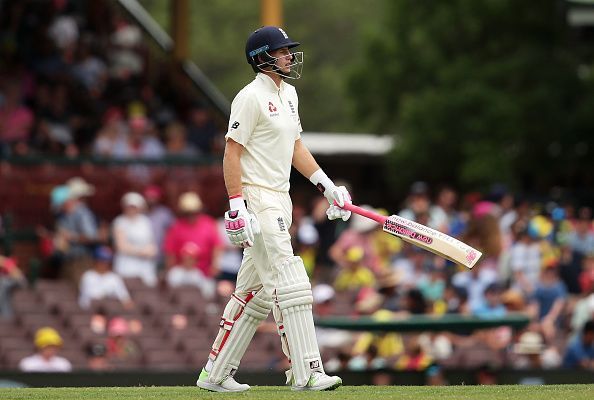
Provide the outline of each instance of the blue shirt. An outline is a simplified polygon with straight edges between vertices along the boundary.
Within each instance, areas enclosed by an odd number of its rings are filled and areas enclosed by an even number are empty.
[[[592,345],[586,347],[583,342],[581,335],[571,341],[566,350],[563,360],[563,364],[562,364],[564,368],[573,368],[580,367],[580,362],[587,360],[594,360],[594,346]]]
[[[538,302],[539,306],[539,320],[548,314],[553,306],[554,302],[559,299],[565,299],[567,296],[567,291],[565,286],[563,282],[559,281],[551,286],[546,286],[539,283],[537,286],[533,295],[534,300]]]

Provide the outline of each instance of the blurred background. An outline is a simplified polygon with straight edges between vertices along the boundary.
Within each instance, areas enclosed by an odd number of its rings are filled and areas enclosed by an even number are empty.
[[[303,139],[328,175],[348,186],[354,200],[387,215],[396,213],[452,235],[483,251],[484,257],[469,271],[387,235],[372,223],[355,216],[347,223],[326,221],[326,201],[302,176],[292,176],[294,250],[302,257],[312,280],[319,341],[326,370],[341,374],[348,384],[460,384],[594,382],[594,134],[594,1],[582,0],[466,0],[434,2],[371,0],[365,2],[274,0],[221,1],[159,0],[1,0],[0,5],[0,378],[2,385],[65,386],[94,385],[191,384],[205,362],[224,306],[233,289],[242,254],[227,242],[220,219],[227,207],[221,162],[231,98],[254,77],[243,56],[247,35],[262,24],[282,25],[305,53],[304,76],[293,83],[299,92]],[[258,331],[242,363],[240,374],[256,384],[279,384],[287,367],[271,316]]]

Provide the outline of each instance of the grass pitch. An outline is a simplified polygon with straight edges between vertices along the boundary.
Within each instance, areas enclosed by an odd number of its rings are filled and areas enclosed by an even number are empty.
[[[92,400],[159,399],[171,400],[218,399],[268,400],[301,399],[355,399],[380,400],[387,399],[410,400],[442,400],[455,399],[490,400],[499,399],[522,400],[551,400],[556,399],[569,400],[594,399],[594,385],[567,385],[521,386],[503,385],[501,386],[458,386],[436,387],[392,386],[345,386],[330,392],[291,392],[288,388],[267,386],[253,387],[248,393],[210,393],[194,387],[139,387],[81,388],[46,388],[0,389],[0,399],[13,400],[25,399],[30,400],[50,399],[55,400],[71,400],[88,399]]]

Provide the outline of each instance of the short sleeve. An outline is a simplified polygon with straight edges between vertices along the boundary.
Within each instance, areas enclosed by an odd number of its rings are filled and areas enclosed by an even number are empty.
[[[247,91],[241,91],[235,98],[232,103],[231,112],[228,129],[225,139],[231,138],[238,143],[244,146],[246,146],[257,124],[259,116],[259,109],[257,99],[255,95]]]

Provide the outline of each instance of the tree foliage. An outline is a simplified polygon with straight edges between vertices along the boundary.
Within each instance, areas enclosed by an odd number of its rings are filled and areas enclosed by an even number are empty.
[[[365,56],[350,78],[349,86],[351,94],[356,100],[356,115],[366,121],[375,132],[392,132],[397,139],[391,165],[394,183],[401,185],[416,179],[453,182],[469,187],[479,188],[494,182],[505,182],[513,186],[536,191],[554,184],[565,185],[589,182],[594,164],[594,140],[592,136],[594,100],[590,66],[579,57],[566,23],[562,2],[555,0],[450,0],[434,1],[401,0],[386,1],[382,31],[366,43]]]

